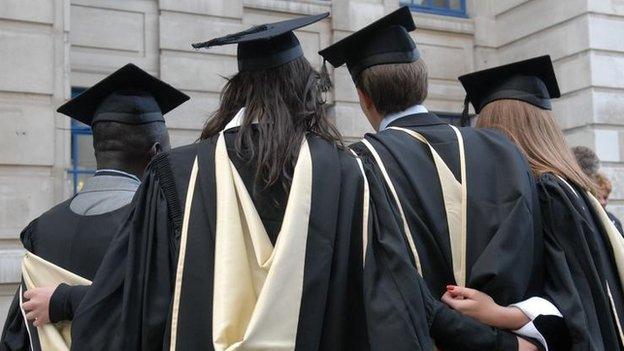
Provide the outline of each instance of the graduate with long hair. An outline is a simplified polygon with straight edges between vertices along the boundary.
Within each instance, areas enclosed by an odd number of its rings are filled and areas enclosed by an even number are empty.
[[[550,57],[544,56],[471,74],[460,78],[478,115],[476,127],[496,129],[509,137],[526,155],[535,178],[540,202],[545,248],[543,296],[554,304],[563,315],[569,336],[554,334],[545,336],[552,344],[571,343],[566,349],[579,350],[622,350],[622,325],[624,314],[624,298],[622,282],[624,271],[624,242],[593,193],[592,180],[585,175],[574,158],[552,113],[550,99],[560,96]],[[458,310],[493,325],[505,323],[506,319],[495,312],[509,310],[497,308],[491,299],[483,293],[458,287],[451,287],[445,301]],[[535,325],[548,325],[548,318],[537,318],[525,312],[526,318],[532,319]],[[517,309],[524,310],[521,302]]]

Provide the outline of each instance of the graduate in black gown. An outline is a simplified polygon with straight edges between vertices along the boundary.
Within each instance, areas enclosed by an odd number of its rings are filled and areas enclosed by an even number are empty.
[[[571,340],[571,350],[622,350],[622,328],[624,313],[624,297],[622,284],[624,251],[623,239],[615,228],[600,204],[591,193],[593,186],[592,181],[580,169],[568,147],[551,111],[550,98],[560,96],[550,57],[544,56],[471,74],[460,78],[478,115],[477,127],[497,129],[514,141],[527,157],[536,180],[542,217],[545,248],[545,259],[543,267],[545,278],[544,297],[553,302],[563,315]]]
[[[163,115],[189,98],[185,95],[131,64],[128,64],[62,106],[59,111],[93,128],[93,141],[98,171],[75,196],[54,207],[31,222],[21,233],[21,240],[26,250],[60,267],[89,280],[93,278],[112,239],[128,212],[130,202],[140,183],[139,179],[150,160],[157,152],[169,149],[169,139]],[[41,347],[37,334],[37,327],[50,322],[54,323],[72,319],[74,312],[88,289],[86,285],[71,286],[63,284],[56,286],[43,286],[25,291],[25,298],[21,298],[20,293],[25,287],[18,289],[6,321],[0,346],[1,350],[37,350]],[[25,318],[34,323],[26,323]],[[24,302],[22,311],[20,301]]]
[[[363,110],[378,133],[366,135],[363,141],[352,146],[365,162],[372,165],[388,187],[397,206],[397,213],[403,222],[407,241],[415,265],[436,298],[441,298],[449,285],[467,286],[486,291],[500,304],[506,306],[526,299],[539,293],[541,287],[542,243],[538,203],[530,168],[518,148],[501,134],[493,131],[451,127],[422,105],[427,95],[427,69],[414,42],[408,32],[415,29],[410,10],[405,6],[320,52],[334,67],[346,65],[356,86]],[[507,349],[517,348],[517,338],[510,334],[502,334]],[[474,338],[486,341],[490,335]],[[454,338],[448,334],[435,339]],[[529,346],[521,339],[521,346]],[[493,339],[489,345],[497,345]]]
[[[379,221],[377,214],[389,209],[382,200],[378,205],[371,199],[384,197],[383,187],[370,185],[360,161],[340,143],[340,137],[325,115],[319,75],[305,58],[293,30],[323,19],[328,13],[254,27],[249,30],[195,45],[199,48],[238,43],[239,72],[229,79],[221,95],[221,105],[204,128],[199,142],[159,155],[151,164],[133,203],[132,212],[114,239],[87,295],[76,313],[72,327],[72,347],[77,350],[369,350],[431,350],[426,310],[447,313],[451,310],[426,299],[426,292],[414,273],[407,276],[417,282],[409,290],[397,291],[393,277],[384,273],[394,261],[405,258],[404,247],[396,244],[392,221]],[[408,310],[404,298],[412,301]],[[388,257],[392,249],[400,253]]]

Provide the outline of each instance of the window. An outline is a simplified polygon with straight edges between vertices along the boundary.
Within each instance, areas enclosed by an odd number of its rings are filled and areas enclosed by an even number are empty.
[[[442,15],[462,17],[467,17],[466,12],[466,0],[400,0],[401,5],[409,5],[412,10],[415,11],[435,14]]]
[[[72,119],[71,124],[71,167],[68,172],[72,178],[73,191],[76,193],[81,190],[85,182],[95,171],[97,167],[96,165],[94,151],[92,141],[92,132],[90,127]],[[72,98],[83,92],[86,88],[72,88]]]

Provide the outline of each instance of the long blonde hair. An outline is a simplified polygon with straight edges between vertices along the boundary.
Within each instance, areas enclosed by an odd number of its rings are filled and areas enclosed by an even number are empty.
[[[504,99],[491,102],[482,109],[477,120],[477,127],[497,129],[505,134],[517,145],[527,158],[533,173],[537,178],[545,173],[552,173],[570,181],[588,191],[594,192],[593,182],[584,174],[567,145],[562,132],[558,126],[551,111],[544,110],[522,101]]]

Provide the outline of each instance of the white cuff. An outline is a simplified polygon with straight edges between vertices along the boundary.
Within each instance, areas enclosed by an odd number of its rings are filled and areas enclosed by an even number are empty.
[[[548,346],[545,338],[535,326],[533,322],[534,319],[541,315],[552,315],[563,318],[559,310],[549,301],[539,297],[532,297],[524,301],[509,306],[515,307],[521,310],[531,321],[519,329],[514,331],[516,334],[534,339],[538,341],[542,344],[546,351],[548,351]]]

